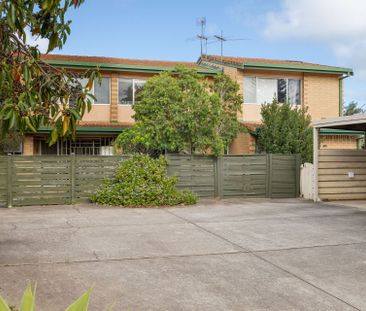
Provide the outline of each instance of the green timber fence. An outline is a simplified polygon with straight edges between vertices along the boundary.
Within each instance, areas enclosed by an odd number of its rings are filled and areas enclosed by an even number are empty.
[[[236,197],[263,197],[276,198],[299,197],[300,157],[296,155],[257,155],[233,156],[227,155],[220,157],[170,154],[166,156],[168,161],[168,174],[178,176],[177,186],[181,189],[190,189],[200,197],[217,197],[221,198]],[[0,156],[0,204],[8,207],[30,205],[65,204],[72,204],[87,201],[104,179],[112,177],[120,162],[128,158],[128,156]]]
[[[178,179],[177,186],[181,189],[189,189],[196,193],[199,197],[217,197],[221,198],[238,197],[287,198],[298,197],[300,190],[300,169],[301,159],[299,155],[265,154],[263,155],[227,155],[220,157],[188,155],[167,155],[168,163],[168,175],[177,175]]]

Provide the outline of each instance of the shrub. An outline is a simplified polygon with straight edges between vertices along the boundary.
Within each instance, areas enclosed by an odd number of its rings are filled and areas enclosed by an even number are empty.
[[[261,112],[263,123],[262,127],[260,128],[257,143],[259,151],[267,153],[296,154],[300,154],[303,162],[312,162],[312,138],[311,119],[307,112],[307,108],[301,107],[293,107],[288,103],[280,104],[275,100],[270,104],[262,105]]]
[[[177,180],[175,176],[166,176],[167,162],[163,155],[156,159],[154,159],[146,155],[134,155],[132,158],[122,162],[117,170],[113,179],[105,180],[101,186],[91,198],[92,201],[101,204],[105,204],[117,206],[129,206],[133,207],[146,206],[169,206],[183,204],[196,204],[197,198],[191,191],[180,191],[176,189],[176,184]]]

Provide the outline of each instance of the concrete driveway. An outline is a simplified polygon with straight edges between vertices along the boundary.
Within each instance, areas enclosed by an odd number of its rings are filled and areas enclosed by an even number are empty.
[[[38,310],[50,311],[61,310],[90,286],[94,286],[90,310],[103,311],[111,303],[115,303],[114,310],[337,310],[366,310],[366,209],[328,204],[316,204],[299,200],[236,200],[203,201],[196,206],[159,209],[136,209],[102,208],[86,205],[70,206],[31,207],[8,209],[0,209],[0,291],[9,302],[15,303],[19,301],[27,280],[38,281]]]

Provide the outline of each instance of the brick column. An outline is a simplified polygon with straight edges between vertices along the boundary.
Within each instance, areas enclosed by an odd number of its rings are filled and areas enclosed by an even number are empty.
[[[110,122],[118,122],[118,78],[116,77],[112,77],[111,80],[111,90],[110,109]]]

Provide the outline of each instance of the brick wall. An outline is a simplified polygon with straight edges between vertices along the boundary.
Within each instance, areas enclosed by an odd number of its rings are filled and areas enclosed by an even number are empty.
[[[33,155],[34,153],[34,140],[33,136],[25,136],[25,137],[23,141],[23,155]]]
[[[356,136],[352,135],[321,135],[320,138],[320,149],[357,149],[357,141]]]
[[[339,77],[332,75],[322,75],[304,74],[303,91],[303,101],[305,106],[308,107],[308,112],[313,120],[319,120],[323,118],[335,117],[339,117]]]
[[[255,145],[256,147],[256,140],[254,136],[252,134],[248,133],[240,133],[230,146],[229,149],[229,154],[233,155],[248,154],[254,154],[256,150]]]

